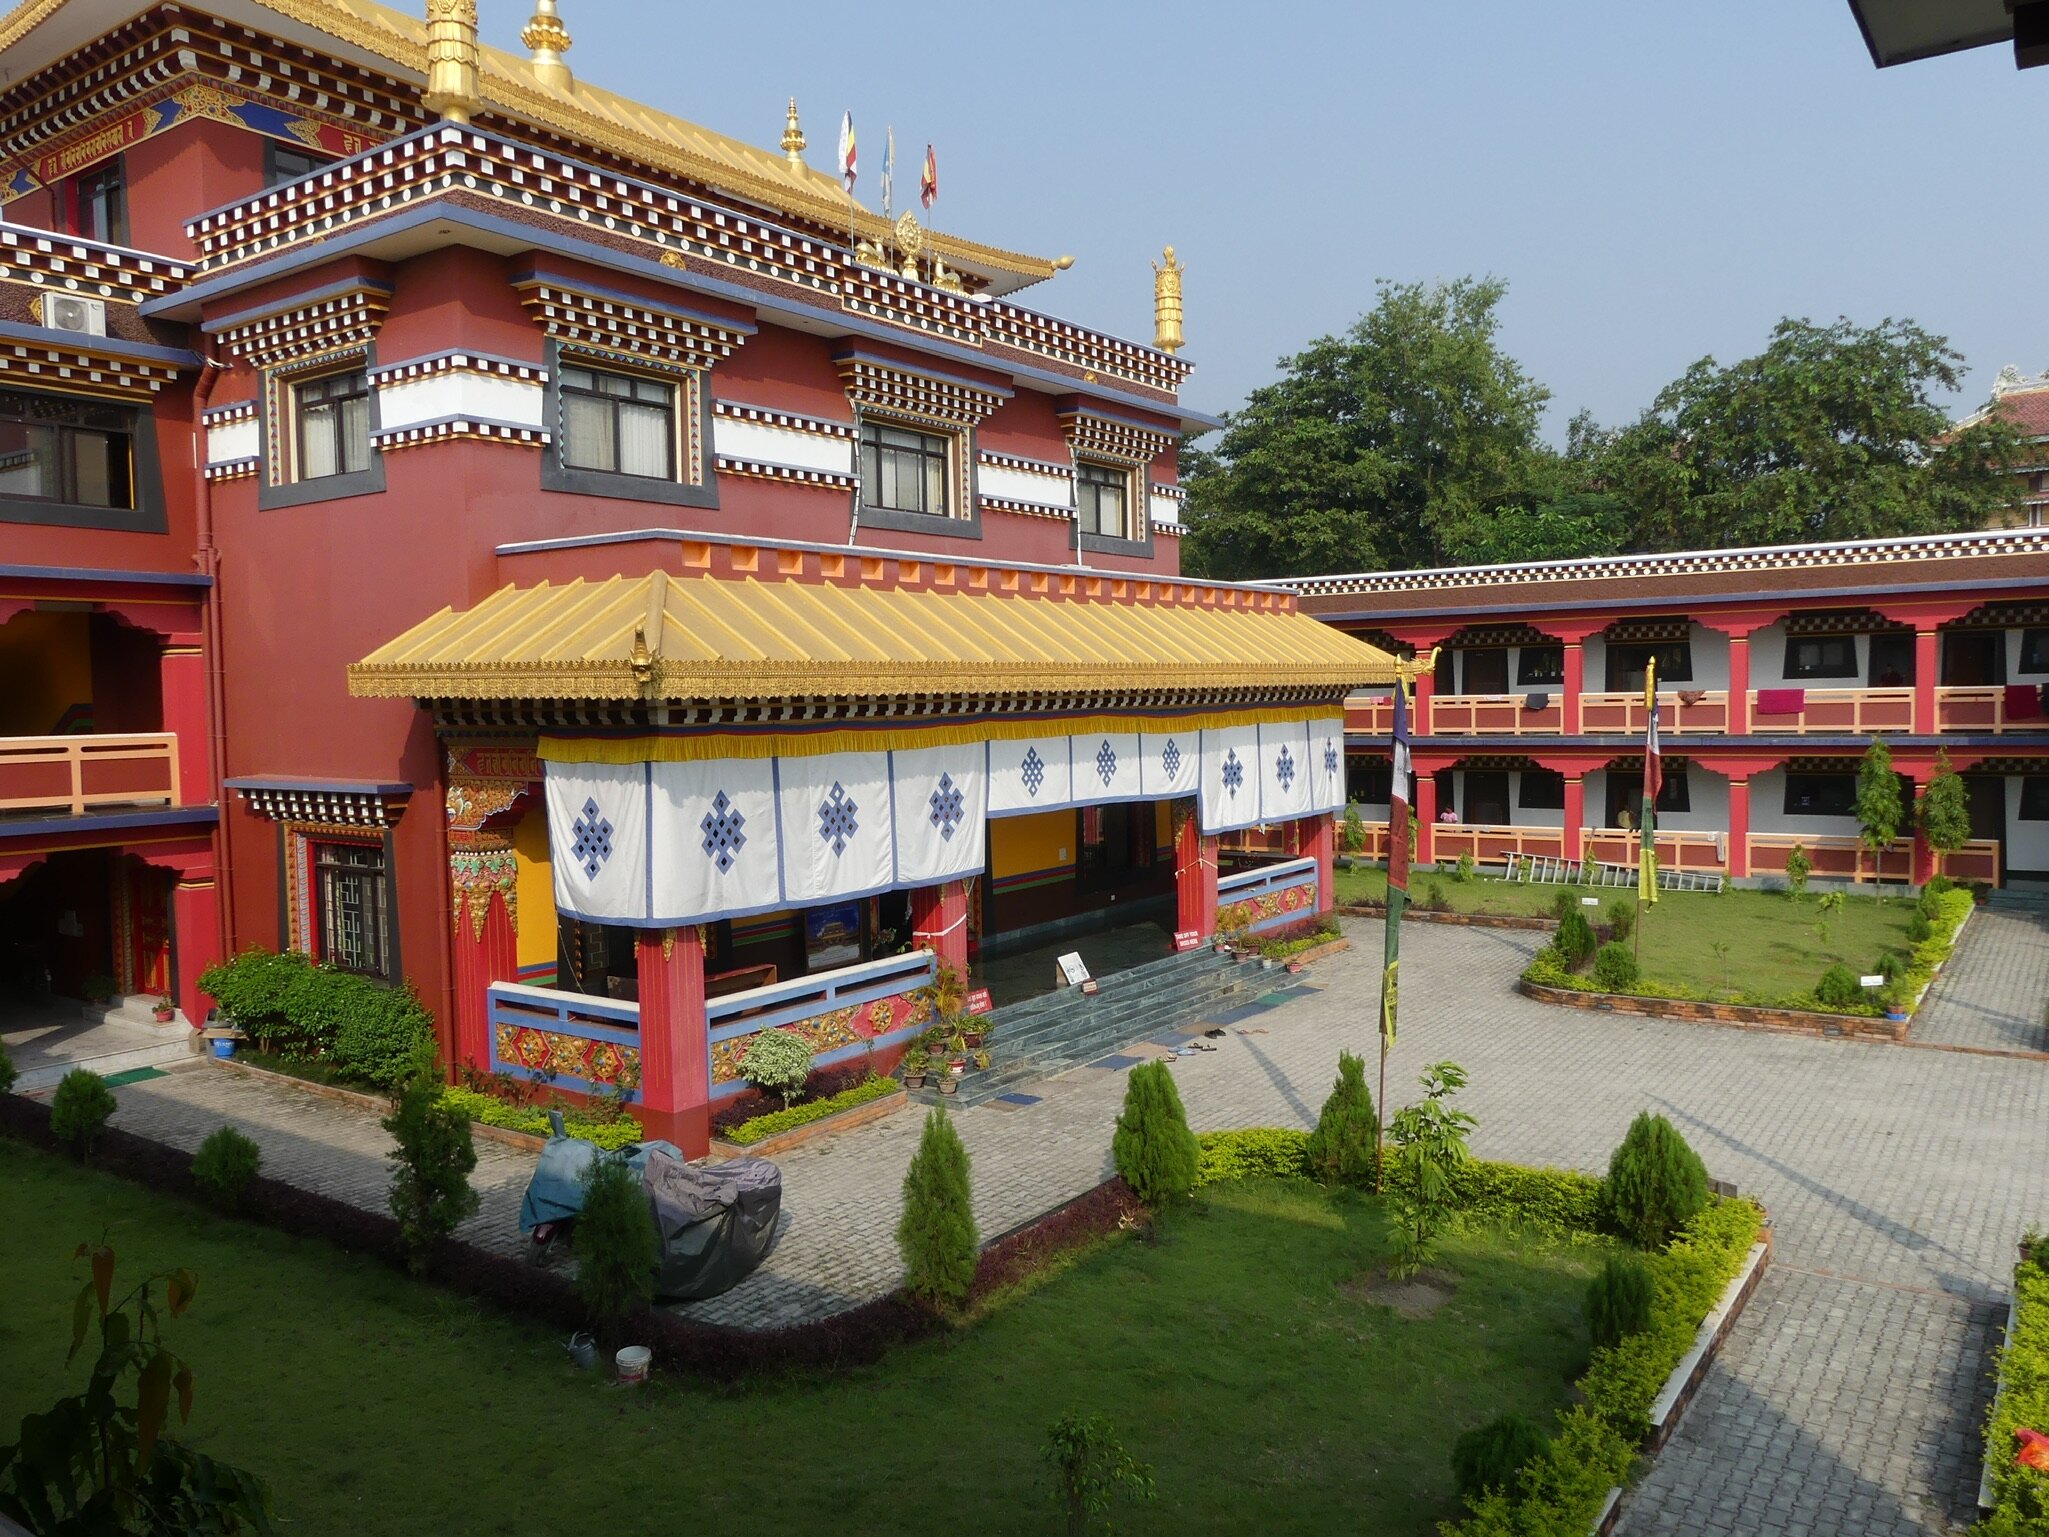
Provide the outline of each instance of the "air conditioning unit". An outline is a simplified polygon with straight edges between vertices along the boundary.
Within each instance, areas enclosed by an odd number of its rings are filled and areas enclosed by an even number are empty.
[[[43,296],[46,325],[52,329],[94,336],[106,336],[106,305],[102,299],[52,294]]]

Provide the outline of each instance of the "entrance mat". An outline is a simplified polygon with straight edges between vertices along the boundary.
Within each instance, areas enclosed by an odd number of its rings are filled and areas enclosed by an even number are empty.
[[[1278,1005],[1262,1001],[1256,1001],[1223,1013],[1212,1016],[1201,1022],[1206,1025],[1214,1024],[1229,1025],[1264,1014]]]
[[[1278,1005],[1299,997],[1319,992],[1323,989],[1306,985],[1297,985],[1260,995],[1254,1000],[1257,1004],[1270,1007]]]
[[[1042,1102],[1042,1096],[1013,1092],[995,1096],[989,1103],[998,1107],[1012,1110],[1024,1108]]]
[[[1089,1067],[1107,1070],[1123,1070],[1139,1063],[1142,1059],[1134,1055],[1114,1054],[1088,1063]]]
[[[145,1066],[124,1071],[105,1077],[103,1081],[109,1088],[115,1088],[160,1077],[167,1076],[162,1070],[153,1066]]]
[[[1201,1033],[1200,1027],[1183,1027],[1146,1040],[1146,1044],[1166,1048],[1178,1047],[1192,1037]]]

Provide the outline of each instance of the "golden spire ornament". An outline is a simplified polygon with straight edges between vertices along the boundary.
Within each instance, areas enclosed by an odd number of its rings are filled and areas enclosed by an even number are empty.
[[[467,125],[480,104],[478,93],[479,53],[476,0],[427,0],[428,45],[427,50],[428,73],[422,104],[437,117]]]
[[[1182,283],[1185,266],[1177,261],[1174,247],[1170,245],[1164,249],[1164,265],[1158,262],[1152,263],[1155,274],[1155,346],[1164,352],[1175,353],[1184,345]]]
[[[789,100],[785,127],[780,143],[780,147],[792,169],[801,170],[806,169],[803,155],[807,144],[806,137],[800,125],[797,106],[793,96]]]
[[[573,86],[573,75],[563,56],[572,45],[572,40],[561,20],[555,0],[536,0],[534,12],[520,34],[521,42],[529,51],[534,74],[543,83],[566,91]]]

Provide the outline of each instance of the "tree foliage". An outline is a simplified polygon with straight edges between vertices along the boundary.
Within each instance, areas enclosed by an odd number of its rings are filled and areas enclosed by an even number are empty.
[[[396,1143],[388,1158],[394,1168],[389,1201],[410,1266],[416,1273],[423,1271],[435,1247],[478,1208],[479,1199],[467,1178],[477,1164],[468,1116],[442,1102],[440,1081],[422,1072],[404,1086],[381,1125]]]
[[[1919,820],[1922,833],[1930,847],[1942,856],[1956,851],[1969,839],[1971,830],[1967,792],[1961,777],[1953,770],[1945,751],[1939,751],[1931,778],[1921,797],[1919,808]]]
[[[967,1298],[974,1279],[980,1239],[971,1210],[969,1156],[942,1106],[933,1108],[926,1120],[918,1147],[905,1176],[897,1243],[906,1268],[905,1292],[935,1309],[956,1307]]]
[[[1872,852],[1882,881],[1884,852],[1897,836],[1904,817],[1904,804],[1898,776],[1893,769],[1889,749],[1882,737],[1873,736],[1859,767],[1855,806],[1862,841]]]
[[[1045,1455],[1056,1471],[1055,1497],[1064,1514],[1067,1537],[1086,1537],[1092,1530],[1113,1531],[1106,1518],[1114,1495],[1120,1492],[1135,1502],[1151,1502],[1155,1496],[1151,1467],[1132,1458],[1117,1439],[1112,1423],[1100,1415],[1084,1416],[1069,1413],[1049,1427]]]
[[[634,1308],[651,1302],[660,1254],[660,1240],[644,1181],[622,1155],[600,1155],[587,1166],[582,1177],[583,1204],[573,1230],[577,1290],[600,1331],[614,1330]]]
[[[1604,1187],[1604,1202],[1615,1225],[1642,1249],[1659,1249],[1708,1203],[1707,1175],[1703,1163],[1676,1128],[1663,1116],[1641,1111],[1612,1155]]]
[[[1126,1098],[1113,1135],[1113,1160],[1117,1171],[1141,1202],[1156,1210],[1192,1192],[1197,1169],[1199,1150],[1170,1070],[1163,1061],[1136,1065],[1128,1074]]]
[[[1371,1178],[1375,1169],[1378,1128],[1373,1101],[1364,1079],[1364,1059],[1350,1052],[1340,1052],[1338,1075],[1308,1142],[1308,1161],[1311,1172],[1327,1185],[1359,1185]]]

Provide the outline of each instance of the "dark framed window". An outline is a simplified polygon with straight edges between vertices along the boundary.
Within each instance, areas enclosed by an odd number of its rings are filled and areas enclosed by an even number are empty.
[[[562,431],[561,458],[567,468],[664,481],[676,480],[677,419],[675,386],[642,376],[613,373],[565,362],[560,368]]]
[[[59,216],[70,233],[116,245],[127,245],[129,237],[125,190],[125,157],[118,155],[78,175],[58,188]]]
[[[1129,509],[1132,476],[1129,470],[1083,460],[1077,466],[1077,525],[1082,533],[1115,538],[1130,538]]]
[[[1563,645],[1540,645],[1520,647],[1516,673],[1518,686],[1545,685],[1562,685],[1564,681]]]
[[[370,390],[366,370],[356,370],[314,378],[293,385],[296,480],[307,481],[365,472],[370,465]]]
[[[273,188],[299,179],[332,162],[333,157],[313,150],[294,147],[267,140],[265,147],[265,188]]]
[[[1077,808],[1077,883],[1084,889],[1100,889],[1138,878],[1150,870],[1154,861],[1154,809],[1151,803],[1139,802]]]
[[[2049,775],[2030,775],[2023,778],[2017,819],[2025,821],[2049,821]]]
[[[2049,672],[2049,629],[2031,628],[2023,632],[2020,655],[2020,670],[2024,672]]]
[[[1682,769],[1677,770],[1667,769],[1663,776],[1655,808],[1659,812],[1685,813],[1690,811],[1690,786],[1688,772]]]
[[[312,847],[320,952],[317,959],[340,969],[390,980],[390,896],[384,848],[380,845],[315,842]]]
[[[1346,795],[1348,803],[1371,806],[1388,804],[1391,800],[1392,784],[1392,763],[1360,758],[1350,760],[1347,765]]]
[[[1526,769],[1520,772],[1517,804],[1520,809],[1562,810],[1564,806],[1565,778],[1560,772],[1538,769]]]
[[[1618,827],[1622,825],[1620,813],[1627,810],[1632,826],[1639,820],[1643,795],[1643,778],[1640,770],[1610,770],[1606,777],[1606,819],[1603,826]],[[1655,809],[1660,813],[1684,813],[1690,811],[1690,787],[1688,770],[1668,767],[1664,772]]]
[[[1469,770],[1464,773],[1464,804],[1458,808],[1463,822],[1476,825],[1501,826],[1510,825],[1509,776],[1506,770]]]
[[[1848,773],[1787,772],[1785,780],[1784,814],[1790,816],[1848,817],[1855,816],[1856,775]]]
[[[952,438],[882,421],[864,420],[860,428],[861,481],[863,505],[881,510],[944,517],[951,515],[949,493]]]
[[[0,390],[0,497],[104,509],[133,509],[137,505],[135,465],[135,408],[72,397],[43,396]]]
[[[1639,691],[1644,687],[1647,664],[1655,658],[1657,678],[1660,684],[1692,682],[1693,674],[1690,640],[1652,643],[1632,642],[1610,643],[1606,648],[1607,691]]]
[[[1811,679],[1822,678],[1854,678],[1858,676],[1855,637],[1850,635],[1819,635],[1815,636],[1790,636],[1787,641],[1785,676],[1789,678]]]
[[[1504,694],[1508,688],[1507,649],[1494,647],[1466,649],[1462,654],[1461,667],[1462,693],[1468,695]]]

